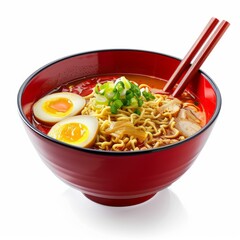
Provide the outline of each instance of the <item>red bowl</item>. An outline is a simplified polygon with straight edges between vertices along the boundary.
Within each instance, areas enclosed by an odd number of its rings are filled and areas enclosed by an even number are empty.
[[[158,53],[139,50],[102,50],[100,51],[88,52],[74,55],[55,61],[41,68],[34,73],[24,82],[19,91],[18,96],[18,109],[28,135],[33,144],[43,161],[53,172],[57,176],[65,182],[78,189],[90,199],[101,204],[115,206],[125,206],[137,204],[145,201],[152,197],[159,191],[167,187],[183,175],[195,160],[206,142],[217,118],[221,107],[221,95],[215,83],[203,72],[199,71],[194,80],[188,85],[188,90],[197,96],[205,109],[207,118],[207,124],[196,134],[183,141],[168,146],[147,150],[128,152],[110,152],[91,149],[80,148],[64,144],[48,137],[33,126],[31,122],[32,106],[35,101],[59,86],[75,79],[105,74],[114,74],[118,73],[127,74],[140,74],[168,79],[179,64],[180,60],[173,57]]]

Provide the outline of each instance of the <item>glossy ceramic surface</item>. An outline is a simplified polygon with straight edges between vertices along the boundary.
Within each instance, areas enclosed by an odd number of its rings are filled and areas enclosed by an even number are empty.
[[[198,73],[193,82],[189,85],[188,89],[199,98],[204,107],[207,117],[207,124],[199,133],[179,143],[168,146],[145,151],[129,152],[105,152],[96,150],[77,148],[60,143],[48,137],[32,126],[31,122],[32,106],[34,102],[52,90],[63,84],[78,78],[95,76],[101,74],[127,73],[132,74],[141,74],[168,79],[171,75],[179,63],[179,59],[157,53],[138,50],[102,50],[100,51],[90,52],[78,54],[58,60],[43,67],[31,75],[23,84],[19,91],[18,98],[18,106],[21,118],[23,122],[28,135],[40,156],[45,163],[53,172],[57,176],[65,182],[78,189],[90,199],[99,203],[112,206],[125,206],[137,204],[146,201],[163,188],[167,187],[179,178],[192,164],[202,149],[213,127],[221,107],[221,97],[218,89],[214,83],[207,75],[202,72]]]

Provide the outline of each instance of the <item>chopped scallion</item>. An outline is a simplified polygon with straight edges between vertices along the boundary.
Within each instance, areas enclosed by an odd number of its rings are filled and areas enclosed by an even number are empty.
[[[138,85],[131,82],[124,77],[119,77],[121,78],[117,79],[115,83],[112,81],[107,82],[103,83],[104,84],[99,83],[95,86],[94,91],[96,99],[96,104],[100,104],[109,105],[112,114],[116,114],[118,110],[119,109],[124,106],[131,106],[134,108],[136,108],[135,113],[140,114],[140,110],[137,108],[142,106],[145,99],[146,101],[153,100],[155,97],[149,92],[140,90],[139,86]]]

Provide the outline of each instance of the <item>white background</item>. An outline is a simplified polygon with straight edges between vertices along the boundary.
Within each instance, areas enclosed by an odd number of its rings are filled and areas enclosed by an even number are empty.
[[[240,35],[239,0],[214,1],[208,0],[195,1],[189,0],[139,1],[128,0],[114,1],[107,0],[65,1],[45,1],[9,0],[0,2],[0,72],[0,107],[1,111],[0,126],[1,149],[0,160],[0,239],[173,239],[240,239],[240,191],[239,124],[239,71],[240,67],[239,54]],[[222,93],[223,104],[220,116],[206,145],[195,163],[185,175],[167,189],[160,192],[148,202],[133,207],[115,208],[96,204],[87,199],[79,192],[66,185],[54,176],[41,161],[27,137],[20,119],[17,108],[17,92],[22,83],[29,75],[40,67],[54,60],[68,55],[91,50],[111,48],[129,48],[156,51],[183,58],[209,20],[213,16],[232,24],[201,68],[216,82]]]

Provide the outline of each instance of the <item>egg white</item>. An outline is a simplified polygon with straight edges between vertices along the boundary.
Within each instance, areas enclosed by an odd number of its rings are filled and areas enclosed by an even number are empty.
[[[58,122],[67,117],[72,116],[79,114],[85,105],[86,104],[86,100],[78,94],[66,92],[57,92],[59,93],[55,93],[47,95],[37,101],[33,106],[33,113],[36,119],[37,120],[46,124],[52,125]],[[46,111],[45,107],[44,109],[44,104],[48,101],[55,100],[53,99],[57,99],[61,98],[65,98],[72,102],[72,109],[66,112],[61,112],[61,114],[54,114],[50,112]]]
[[[81,138],[76,140],[77,141],[68,142],[62,141],[62,142],[76,146],[81,147],[91,147],[94,143],[96,139],[98,131],[98,121],[96,117],[87,115],[79,115],[77,116],[69,117],[62,120],[54,125],[53,125],[48,134],[48,136],[49,136],[59,141],[59,137],[61,134],[63,127],[70,123],[78,123],[85,126],[87,130],[85,135]]]

